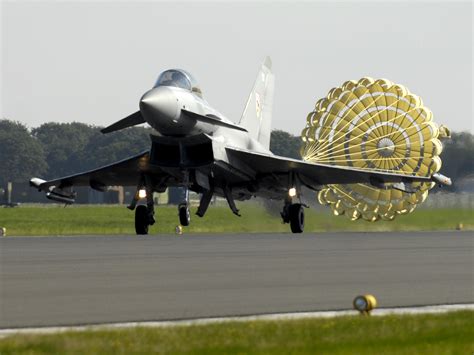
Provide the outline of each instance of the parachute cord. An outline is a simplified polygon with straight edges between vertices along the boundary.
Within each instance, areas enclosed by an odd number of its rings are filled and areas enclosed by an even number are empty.
[[[362,120],[362,122],[358,123],[352,130],[360,127],[364,125],[382,112],[386,111],[395,104],[396,104],[404,98],[400,98],[390,105],[385,108],[381,111],[378,111],[374,114],[372,114],[367,110],[376,103],[376,100],[363,111],[361,112],[367,112],[370,116],[367,118]],[[344,144],[357,138],[361,136],[366,133],[363,133],[358,136],[352,138],[348,141],[344,141],[330,149],[335,149]],[[349,121],[338,131],[343,132],[344,130],[352,121]],[[331,142],[332,145],[345,137],[343,135]],[[343,117],[338,121],[342,121],[345,117],[348,114],[349,110],[347,110]],[[402,114],[407,114],[413,110],[417,108],[416,106],[408,111]],[[321,137],[321,139],[326,139],[327,137],[332,131],[329,131],[325,137]],[[387,121],[387,123],[392,121],[401,116],[396,116],[394,119]],[[333,125],[330,126],[334,131]],[[381,94],[380,98],[384,96]],[[358,101],[361,102],[363,101]],[[344,106],[347,107],[349,106]]]
[[[340,122],[344,122],[344,120],[348,114],[352,111],[352,112],[356,113],[353,109],[353,107],[356,103],[360,103],[364,106],[365,110],[361,112],[366,112],[370,115],[368,111],[372,106],[376,105],[377,101],[381,99],[384,96],[382,95],[371,103],[371,104],[367,106],[363,103],[363,99],[361,100],[360,101],[360,97],[355,95],[353,91],[349,91],[352,93],[359,99],[353,106],[348,106],[345,102],[343,107],[348,107],[346,111],[339,121]],[[370,116],[358,125],[362,125],[366,123],[379,114],[378,112],[372,116]],[[349,124],[350,126],[351,121],[347,121],[345,125],[340,131],[343,131]],[[373,100],[373,97],[368,88],[366,88],[367,91],[363,96],[368,93],[372,98]],[[330,133],[330,130],[326,135],[325,137],[321,137],[321,139],[326,139],[327,137]],[[332,142],[333,143],[337,142],[340,138],[339,138]],[[332,125],[331,126],[332,130],[334,129]],[[336,118],[338,117],[337,115]]]
[[[345,148],[339,149],[343,144],[346,144],[355,139],[359,138],[365,134],[367,134],[365,132],[363,133],[358,135],[330,149],[326,150],[322,156],[322,157],[326,157],[331,155],[335,153],[344,152]],[[383,138],[389,137],[392,133],[389,133],[389,134],[376,137],[372,139],[367,141],[366,144]],[[390,123],[402,116],[404,115],[408,115],[408,113],[413,110],[409,111],[399,115],[388,121],[384,122],[385,123]],[[409,129],[418,128],[415,126],[410,126],[403,132],[407,132]],[[399,137],[399,136],[404,133],[400,133],[397,137]],[[336,152],[333,150],[337,148]],[[417,133],[421,131],[422,130],[415,132]]]
[[[318,163],[322,163],[335,162],[345,162],[349,161],[353,162],[362,161],[369,161],[367,162],[374,161],[382,161],[386,160],[387,161],[400,160],[400,158],[382,157],[383,158],[369,159],[364,158],[362,159],[341,159],[331,160],[327,160],[321,161],[323,160],[318,160]],[[423,158],[426,156],[410,156],[410,159],[416,159]],[[389,169],[378,169],[381,170],[387,171]]]
[[[332,148],[325,151],[325,155],[329,156],[330,154],[337,153],[345,150],[343,149],[339,149],[343,144],[346,144],[354,140],[363,136],[367,132],[364,132],[352,138],[347,141],[341,143],[336,146],[333,146]],[[410,110],[410,111],[402,113],[403,114],[398,115],[391,119],[383,123],[390,123],[396,120],[400,117],[404,115],[408,115],[412,110]],[[379,136],[373,139],[372,141],[375,140],[390,136],[390,134],[387,135]],[[328,144],[330,143],[326,142],[324,143]],[[341,136],[344,137],[345,135]],[[333,150],[337,149],[336,151]]]
[[[338,151],[340,152],[344,152],[344,154],[333,155],[329,156],[325,155],[321,155],[320,157],[315,156],[317,161],[326,160],[330,160],[333,158],[343,157],[346,156],[345,151],[343,150]],[[379,147],[381,148],[376,148],[365,151],[366,154],[377,152],[384,149],[383,147]],[[401,143],[403,144],[399,144],[393,145],[393,148],[398,148],[403,147],[407,145],[406,143]],[[355,154],[362,154],[362,152],[355,152],[357,153],[352,153]],[[374,140],[385,138],[383,137],[376,137],[378,138]],[[375,140],[368,141],[367,140],[366,144],[370,142]],[[412,151],[416,151],[415,149],[411,149]],[[416,134],[420,132],[417,132],[413,134]],[[304,160],[308,160],[310,159],[306,159]],[[351,159],[347,159],[348,161]],[[366,159],[369,160],[371,159]]]

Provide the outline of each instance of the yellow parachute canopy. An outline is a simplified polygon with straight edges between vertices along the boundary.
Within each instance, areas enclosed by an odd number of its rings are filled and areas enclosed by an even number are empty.
[[[303,146],[301,152],[303,159],[307,161],[342,166],[347,166],[374,171],[393,172],[419,176],[431,176],[441,168],[440,154],[443,146],[438,138],[446,138],[450,136],[450,130],[443,126],[439,127],[432,120],[433,115],[418,96],[411,94],[407,88],[384,79],[375,80],[367,77],[356,81],[347,81],[342,86],[331,89],[326,97],[317,101],[314,110],[308,114],[306,127],[302,131]],[[330,206],[335,215],[345,215],[352,220],[362,218],[368,221],[393,220],[397,215],[410,213],[425,200],[434,183],[413,183],[414,193],[401,192],[388,185],[383,190],[368,184],[327,185],[318,193],[318,200],[321,204]]]

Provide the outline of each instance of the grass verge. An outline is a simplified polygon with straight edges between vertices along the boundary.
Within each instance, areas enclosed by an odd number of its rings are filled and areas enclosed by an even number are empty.
[[[193,326],[182,326],[166,328],[137,328],[114,330],[69,332],[51,335],[16,335],[0,340],[0,351],[1,355],[14,354],[144,354],[150,353],[173,354],[181,353],[192,354],[346,354],[472,354],[474,350],[474,311],[462,311],[435,315],[396,315],[380,317],[368,317],[350,316],[327,319],[304,319],[300,320],[239,322]]]
[[[65,208],[57,205],[47,206],[21,206],[17,208],[0,208],[0,227],[6,227],[8,236],[23,235],[59,235],[82,234],[134,234],[134,213],[128,210],[123,206],[84,206],[78,205]],[[343,216],[337,217],[332,215],[329,211],[309,209],[306,213],[306,232],[347,231],[405,231],[454,230],[458,223],[463,223],[465,229],[470,230],[474,229],[474,211],[467,209],[420,209],[409,215],[400,216],[393,221],[380,221],[372,223],[361,220],[352,222]],[[289,232],[289,225],[284,225],[277,214],[271,214],[263,207],[255,203],[240,203],[242,217],[237,217],[233,215],[227,206],[211,206],[206,216],[202,218],[192,215],[191,225],[185,229],[185,233],[260,232]],[[174,228],[178,223],[177,208],[173,206],[159,206],[156,210],[157,223],[150,228],[150,234],[174,233]]]

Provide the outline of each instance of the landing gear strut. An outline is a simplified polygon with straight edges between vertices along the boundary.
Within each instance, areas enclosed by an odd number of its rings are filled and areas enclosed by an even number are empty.
[[[189,199],[189,190],[186,186],[185,191],[185,201],[178,206],[178,212],[180,224],[183,226],[189,226],[191,218],[190,216]]]

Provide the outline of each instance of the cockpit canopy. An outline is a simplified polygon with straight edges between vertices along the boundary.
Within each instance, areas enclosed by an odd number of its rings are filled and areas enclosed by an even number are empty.
[[[160,86],[167,86],[178,87],[192,92],[201,97],[202,97],[202,92],[199,86],[194,78],[187,72],[183,70],[176,69],[172,69],[163,72],[158,78],[153,88]]]

